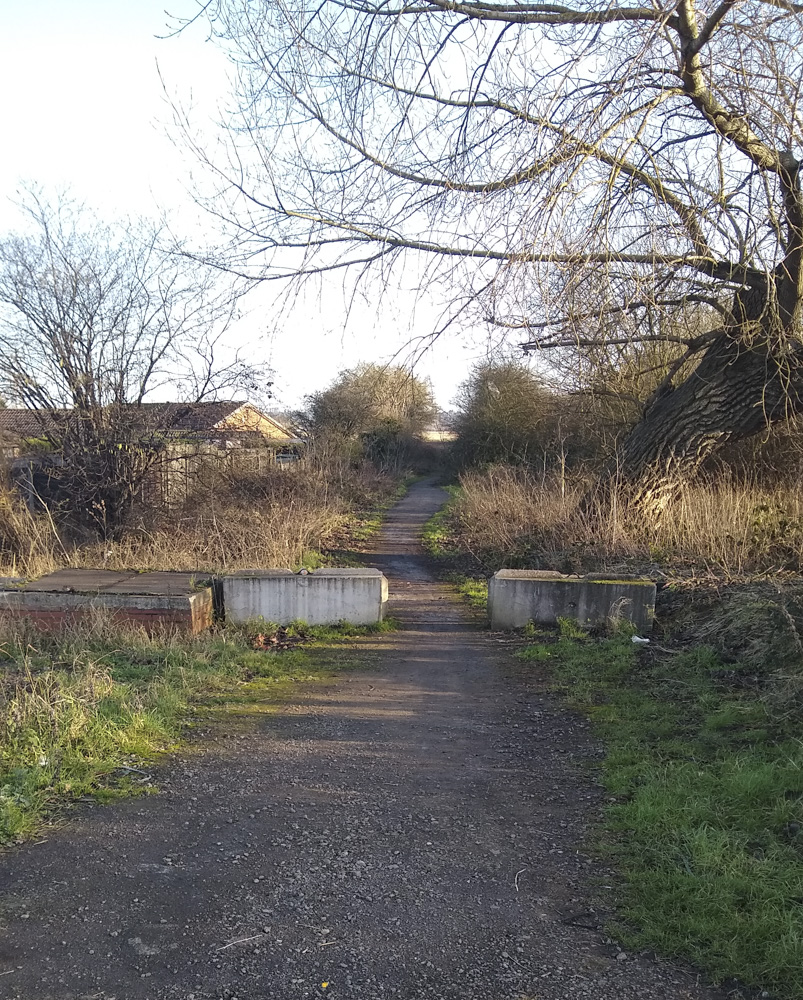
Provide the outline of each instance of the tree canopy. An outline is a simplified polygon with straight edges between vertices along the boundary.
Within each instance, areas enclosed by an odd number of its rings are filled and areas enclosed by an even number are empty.
[[[205,7],[212,33],[229,53],[237,72],[237,92],[226,130],[228,160],[195,147],[214,172],[213,210],[228,226],[227,265],[261,278],[351,268],[421,267],[423,282],[456,281],[455,306],[517,331],[531,346],[551,348],[619,338],[664,339],[658,316],[684,316],[690,305],[706,304],[720,317],[717,329],[671,334],[698,372],[681,379],[671,372],[620,455],[619,468],[634,479],[695,467],[711,449],[798,409],[803,228],[799,175],[802,6],[788,0],[690,0],[642,5],[584,0],[571,5],[497,0],[338,0],[246,3],[242,0],[212,0]]]
[[[537,376],[524,364],[514,361],[488,361],[476,365],[468,378],[460,387],[457,399],[457,414],[455,425],[458,436],[455,446],[458,459],[462,464],[478,464],[497,461],[516,462],[538,462],[541,446],[551,442],[554,421],[555,399],[542,386]]]
[[[343,437],[355,439],[383,428],[392,429],[395,433],[410,435],[421,431],[434,417],[436,408],[431,385],[402,366],[386,366],[370,363],[365,363],[340,373],[329,387],[308,397],[308,419],[314,433],[333,433]]]

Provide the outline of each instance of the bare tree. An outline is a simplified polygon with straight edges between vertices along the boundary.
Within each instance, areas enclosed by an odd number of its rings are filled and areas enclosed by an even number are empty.
[[[166,410],[143,405],[157,389],[174,398],[183,389],[185,401],[206,398],[258,379],[260,366],[231,356],[217,364],[214,352],[233,317],[237,299],[230,287],[180,254],[163,248],[161,228],[141,221],[106,225],[98,221],[90,210],[65,198],[53,205],[32,192],[23,205],[27,223],[20,232],[0,240],[0,391],[8,401],[30,409],[56,458],[52,468],[73,519],[113,533],[124,521],[134,497],[155,463],[164,456]]]
[[[639,5],[583,0],[571,5],[497,0],[261,0],[212,0],[203,7],[212,33],[228,51],[237,74],[236,104],[224,126],[228,160],[193,141],[191,123],[177,110],[178,121],[216,177],[209,204],[230,229],[225,264],[260,278],[315,274],[323,270],[419,268],[427,286],[440,279],[460,282],[458,305],[522,333],[530,345],[545,348],[615,336],[617,319],[634,318],[625,335],[662,340],[655,316],[705,303],[720,316],[717,328],[678,337],[684,359],[654,394],[620,452],[618,468],[629,481],[648,481],[660,491],[697,466],[714,449],[799,409],[803,220],[798,158],[803,60],[802,6],[790,0],[687,0]]]

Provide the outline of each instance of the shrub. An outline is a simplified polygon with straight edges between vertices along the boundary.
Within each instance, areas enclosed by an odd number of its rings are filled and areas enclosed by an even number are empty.
[[[143,509],[127,532],[115,541],[81,544],[63,542],[47,514],[31,514],[13,492],[0,493],[0,558],[5,573],[38,576],[64,565],[87,568],[220,571],[262,566],[301,567],[308,552],[343,544],[351,531],[366,514],[394,494],[398,481],[365,465],[355,469],[305,467],[289,470],[273,469],[258,473],[228,473],[211,471],[196,491],[180,507]]]

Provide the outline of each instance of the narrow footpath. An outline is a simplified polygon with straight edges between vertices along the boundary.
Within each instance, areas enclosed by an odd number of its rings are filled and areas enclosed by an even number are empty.
[[[161,795],[87,810],[41,843],[10,851],[0,861],[0,997],[29,1000],[292,1000],[322,996],[344,1000],[715,1000],[723,995],[706,989],[683,967],[623,954],[606,940],[589,902],[606,876],[584,852],[584,837],[598,814],[603,795],[587,775],[598,750],[583,721],[544,695],[525,690],[504,670],[509,654],[432,576],[417,542],[423,523],[446,499],[443,491],[423,481],[391,511],[370,561],[387,573],[401,631],[370,640],[380,669],[349,673],[331,685],[312,686],[278,714],[180,757],[168,767]]]

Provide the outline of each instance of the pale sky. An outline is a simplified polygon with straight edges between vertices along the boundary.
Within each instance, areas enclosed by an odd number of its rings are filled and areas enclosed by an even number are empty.
[[[177,232],[189,234],[209,222],[201,218],[189,194],[191,171],[200,169],[167,138],[164,125],[170,117],[156,63],[170,93],[194,104],[198,121],[211,120],[226,97],[226,60],[200,29],[162,40],[168,20],[164,11],[188,16],[198,9],[191,0],[0,0],[0,93],[0,233],[18,224],[13,200],[21,182],[40,184],[50,195],[65,187],[106,216],[133,215],[155,216],[167,208]],[[381,309],[373,302],[359,302],[347,323],[345,305],[334,283],[320,300],[311,292],[277,323],[274,310],[274,288],[262,287],[245,301],[250,313],[231,333],[232,341],[269,360],[275,371],[276,406],[298,406],[304,395],[327,385],[339,370],[362,361],[388,361],[412,336],[425,336],[434,327],[436,312],[426,303],[392,299]],[[471,364],[487,352],[486,332],[479,330],[473,335],[448,334],[418,363],[417,373],[431,378],[440,404],[447,408]]]

